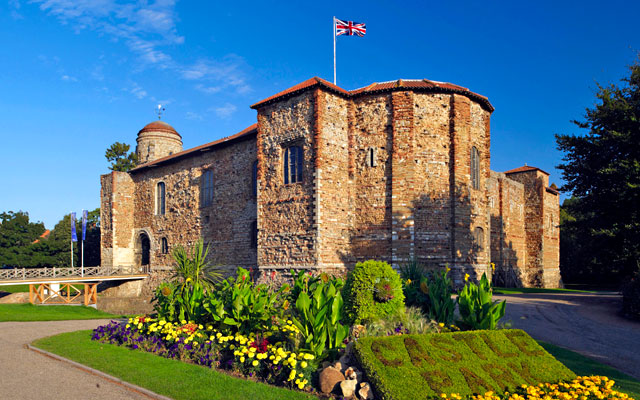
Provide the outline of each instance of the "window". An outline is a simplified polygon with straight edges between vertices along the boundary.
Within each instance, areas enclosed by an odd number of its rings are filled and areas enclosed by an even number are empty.
[[[376,149],[373,147],[371,147],[367,149],[367,166],[370,167],[374,167],[377,165],[376,156]]]
[[[204,208],[204,206],[210,206],[213,202],[213,170],[205,170],[201,177],[201,204]]]
[[[302,182],[302,168],[303,154],[302,147],[298,146],[291,146],[284,149],[284,183],[286,184]]]
[[[470,162],[471,172],[471,181],[473,189],[479,189],[480,185],[480,176],[479,157],[479,153],[475,145],[471,150],[471,158]]]
[[[161,240],[161,250],[162,254],[168,254],[169,252],[169,250],[168,241],[166,237],[163,237]]]
[[[474,239],[477,246],[480,251],[484,250],[484,230],[480,227],[476,227],[474,231]]]
[[[159,215],[164,215],[165,213],[165,183],[160,181],[157,185],[156,196],[157,194],[156,205],[156,214]]]
[[[251,248],[257,248],[258,240],[258,235],[257,222],[255,219],[251,224],[250,228],[250,232]]]
[[[258,162],[257,160],[253,162],[252,167],[252,192],[254,197],[258,196],[257,195],[257,176]]]

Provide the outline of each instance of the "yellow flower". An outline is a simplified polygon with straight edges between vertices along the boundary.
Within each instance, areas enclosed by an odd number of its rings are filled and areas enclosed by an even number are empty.
[[[411,282],[411,279],[407,279],[406,283],[409,284],[411,284],[412,280]]]
[[[239,359],[241,363],[244,363],[245,359],[245,357],[243,356],[241,357],[239,358],[241,359]]]
[[[254,360],[252,363],[252,364],[254,367],[259,365],[259,361],[258,360]]]
[[[466,283],[469,279],[470,275],[467,273],[465,273],[464,280]]]
[[[306,361],[302,361],[300,364],[301,369],[302,368],[306,368],[308,365]]]

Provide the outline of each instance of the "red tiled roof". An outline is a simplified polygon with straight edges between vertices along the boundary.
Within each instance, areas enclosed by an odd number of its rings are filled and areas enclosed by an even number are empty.
[[[494,109],[487,97],[475,93],[466,88],[451,83],[432,81],[426,79],[418,80],[409,80],[401,79],[387,82],[373,83],[365,87],[357,89],[351,91],[347,91],[327,81],[317,77],[314,77],[252,105],[251,108],[256,109],[264,105],[269,104],[284,97],[289,97],[315,86],[322,86],[332,91],[351,97],[379,92],[411,89],[415,90],[433,92],[458,93],[467,96],[483,105],[488,111],[493,111]]]
[[[39,239],[44,239],[48,237],[50,235],[51,231],[47,229],[38,237],[40,238],[35,240],[31,243],[33,244],[37,243],[41,240]]]
[[[234,140],[249,136],[257,132],[257,124],[254,124],[233,135],[205,144],[177,153],[164,157],[149,162],[138,166],[130,171],[131,172],[138,171],[147,168],[152,167],[177,159],[190,155],[199,151],[205,151],[222,144],[234,141]]]
[[[505,172],[505,174],[519,173],[523,172],[527,172],[536,170],[541,172],[547,175],[551,175],[550,174],[543,170],[539,168],[525,165],[521,167],[510,170]]]
[[[319,85],[324,87],[332,91],[348,96],[349,92],[325,80],[318,77],[313,77],[303,82],[293,86],[287,89],[269,97],[250,106],[253,110],[261,106],[270,103],[277,99],[284,97],[288,97],[292,96],[309,88]]]
[[[159,121],[154,121],[148,124],[140,130],[138,134],[145,132],[164,132],[174,134],[181,138],[181,135],[171,126],[165,122],[158,120]]]

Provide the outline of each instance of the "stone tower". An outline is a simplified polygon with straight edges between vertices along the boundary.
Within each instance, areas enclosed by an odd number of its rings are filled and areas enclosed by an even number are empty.
[[[136,152],[140,164],[142,164],[180,152],[184,149],[180,134],[172,127],[168,124],[159,120],[148,124],[138,132]]]

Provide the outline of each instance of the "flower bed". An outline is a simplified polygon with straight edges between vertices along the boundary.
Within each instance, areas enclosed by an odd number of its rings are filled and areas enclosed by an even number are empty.
[[[148,317],[130,318],[127,324],[112,321],[109,325],[99,327],[94,330],[92,340],[121,345],[154,353],[163,357],[175,359],[209,367],[229,370],[251,378],[259,378],[266,382],[291,388],[310,389],[311,373],[316,369],[315,356],[306,352],[293,350],[293,339],[299,331],[289,320],[282,326],[274,325],[271,329],[260,335],[252,334],[246,336],[238,333],[232,335],[224,334],[211,326],[205,326],[185,321],[173,323]]]

